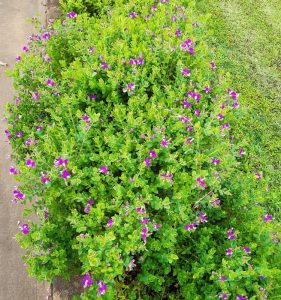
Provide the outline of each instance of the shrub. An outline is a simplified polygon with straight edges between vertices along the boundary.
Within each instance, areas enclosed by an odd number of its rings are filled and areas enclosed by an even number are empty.
[[[14,193],[15,202],[31,202],[32,208],[26,210],[26,215],[36,212],[41,222],[25,221],[17,238],[26,251],[24,258],[30,274],[40,279],[52,279],[57,276],[69,278],[75,274],[83,274],[84,299],[94,299],[101,295],[106,299],[210,299],[214,297],[234,299],[264,299],[269,295],[280,295],[280,248],[277,225],[260,205],[263,201],[265,185],[261,174],[248,173],[241,146],[233,141],[231,124],[238,116],[238,94],[231,89],[229,76],[215,66],[210,51],[205,43],[204,19],[197,20],[192,13],[192,4],[187,1],[161,1],[154,6],[154,1],[146,0],[115,7],[108,16],[102,16],[100,20],[71,12],[63,22],[57,21],[44,29],[39,36],[33,36],[12,73],[18,93],[15,104],[7,107],[8,129],[7,133],[13,148],[13,155],[16,165],[11,171],[21,183]]]

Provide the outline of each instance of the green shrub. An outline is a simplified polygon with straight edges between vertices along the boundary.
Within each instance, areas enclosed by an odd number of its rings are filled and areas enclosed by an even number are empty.
[[[199,20],[192,14],[192,3],[172,0],[167,3],[163,0],[154,7],[154,1],[146,0],[115,7],[108,16],[102,16],[100,20],[72,13],[65,21],[52,24],[41,33],[41,39],[34,37],[12,73],[19,96],[14,104],[7,107],[8,129],[7,133],[13,148],[13,158],[17,166],[12,170],[21,185],[14,192],[15,202],[32,203],[32,209],[26,209],[26,215],[36,212],[41,222],[26,221],[21,227],[22,232],[16,238],[26,250],[25,261],[30,274],[42,280],[62,276],[69,278],[76,274],[83,274],[85,290],[82,299],[96,299],[102,292],[105,299],[200,299],[223,298],[227,294],[229,299],[258,299],[280,295],[280,246],[278,238],[278,226],[261,206],[266,192],[266,183],[260,174],[248,173],[241,146],[233,141],[231,124],[239,117],[237,94],[230,90],[230,77],[215,66],[205,41],[207,33],[203,29],[204,18]]]

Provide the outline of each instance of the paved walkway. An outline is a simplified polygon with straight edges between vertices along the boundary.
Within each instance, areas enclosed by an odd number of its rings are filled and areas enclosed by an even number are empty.
[[[11,82],[4,74],[6,67],[0,66],[0,166],[0,300],[43,300],[48,299],[48,285],[40,284],[33,279],[28,278],[26,271],[21,260],[22,253],[19,246],[13,237],[18,230],[17,220],[21,220],[21,206],[11,204],[12,194],[12,189],[16,184],[8,171],[11,163],[7,158],[10,152],[10,147],[4,136],[4,130],[6,126],[2,119],[2,115],[4,111],[4,104],[9,101],[12,101],[13,93]],[[10,68],[14,64],[16,56],[20,51],[31,31],[31,26],[26,20],[39,12],[43,12],[40,4],[40,0],[0,0],[0,61],[7,62]]]

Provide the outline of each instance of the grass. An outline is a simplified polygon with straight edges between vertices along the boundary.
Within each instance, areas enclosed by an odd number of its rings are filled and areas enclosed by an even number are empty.
[[[269,181],[267,201],[269,211],[273,212],[276,217],[281,221],[281,190],[280,186],[281,178],[281,0],[197,0],[196,8],[200,14],[211,14],[208,25],[214,32],[209,42],[215,47],[217,63],[232,74],[233,82],[232,88],[240,93],[241,112],[242,118],[237,122],[235,135],[248,150],[248,159],[249,167],[253,172],[262,170],[265,177]]]

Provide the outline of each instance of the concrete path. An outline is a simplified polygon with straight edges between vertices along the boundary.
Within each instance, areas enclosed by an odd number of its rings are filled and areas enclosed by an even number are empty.
[[[0,300],[43,300],[48,299],[49,292],[49,288],[47,284],[39,284],[33,279],[28,278],[25,268],[21,259],[22,252],[19,246],[13,237],[18,230],[17,220],[21,220],[21,209],[20,205],[15,205],[11,203],[13,187],[16,185],[8,170],[12,163],[6,158],[10,153],[10,148],[4,133],[6,125],[2,118],[5,102],[12,101],[13,93],[11,82],[4,74],[4,71],[9,68],[14,64],[16,55],[19,53],[27,38],[30,35],[32,28],[30,24],[26,22],[26,19],[43,12],[40,2],[40,0],[0,0],[0,61],[6,62],[10,65],[8,67],[0,66]]]

